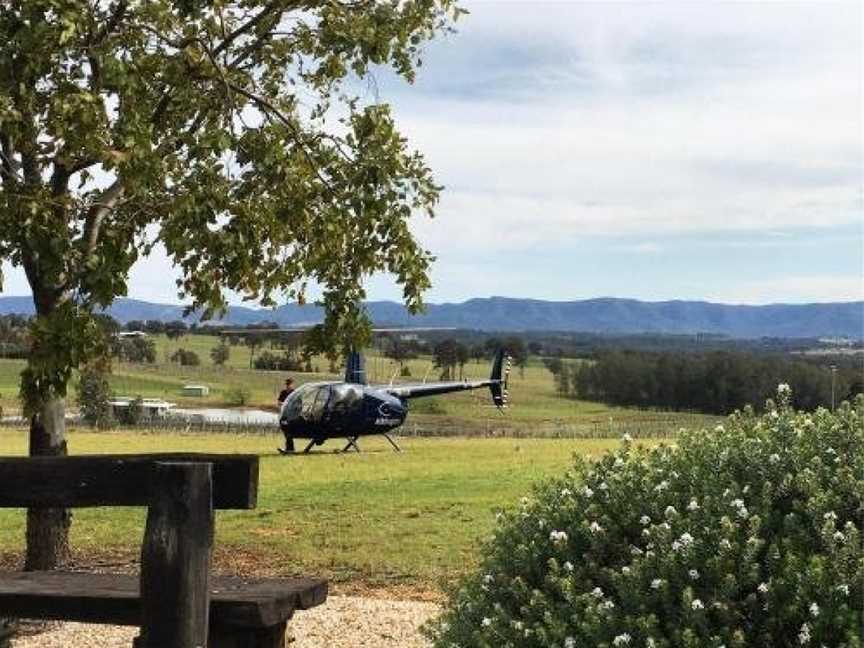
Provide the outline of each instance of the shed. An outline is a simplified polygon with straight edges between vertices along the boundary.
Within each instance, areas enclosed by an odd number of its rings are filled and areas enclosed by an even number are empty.
[[[182,389],[182,396],[199,397],[209,396],[209,387],[205,385],[185,385]]]

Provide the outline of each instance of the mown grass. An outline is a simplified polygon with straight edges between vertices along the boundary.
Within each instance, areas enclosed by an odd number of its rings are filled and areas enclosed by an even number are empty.
[[[252,453],[261,455],[259,505],[255,511],[217,513],[217,545],[221,562],[229,567],[237,561],[258,571],[277,573],[319,573],[339,581],[349,580],[381,585],[397,582],[431,589],[469,569],[477,563],[477,540],[488,534],[494,525],[494,510],[514,505],[538,479],[564,471],[575,455],[597,455],[617,445],[617,440],[487,439],[403,439],[404,453],[393,453],[383,440],[363,440],[364,453],[336,454],[329,452],[293,457],[276,456],[277,435],[207,435],[147,434],[127,432],[95,433],[73,429],[69,434],[70,449],[76,454],[165,452],[170,451]],[[76,511],[71,541],[77,551],[89,556],[118,554],[134,558],[143,532],[143,511],[134,509],[84,509]],[[19,553],[23,550],[24,516],[21,510],[0,510],[0,553]],[[0,454],[24,454],[26,435],[23,430],[7,429],[0,431]]]

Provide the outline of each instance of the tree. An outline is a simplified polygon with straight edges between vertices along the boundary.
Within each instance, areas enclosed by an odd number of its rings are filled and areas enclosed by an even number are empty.
[[[445,339],[434,346],[433,351],[433,357],[435,366],[442,369],[442,379],[447,380],[455,379],[454,370],[456,366],[464,367],[465,362],[467,362],[468,354],[466,347],[457,341],[452,339]]]
[[[176,340],[186,335],[188,331],[188,327],[183,321],[175,320],[165,324],[165,333],[168,339]]]
[[[87,364],[81,371],[77,388],[77,397],[81,418],[90,426],[102,428],[109,427],[112,422],[112,413],[110,404],[111,390],[106,376],[110,371],[110,367],[107,362],[96,361]]]
[[[211,358],[215,366],[223,366],[230,356],[230,348],[223,338],[220,344],[212,348],[210,352]]]
[[[182,0],[71,2],[56,0],[8,0],[0,5],[0,259],[25,269],[35,304],[31,351],[21,384],[23,407],[30,420],[31,455],[66,455],[64,416],[67,386],[73,369],[95,355],[101,339],[92,314],[126,292],[130,267],[160,243],[179,270],[178,295],[205,318],[225,310],[227,288],[269,307],[277,296],[304,302],[309,280],[322,287],[325,322],[316,339],[320,344],[359,342],[369,331],[361,306],[363,276],[386,270],[399,278],[410,311],[420,309],[431,257],[412,236],[407,222],[414,211],[432,212],[440,191],[425,163],[399,133],[387,105],[366,103],[350,91],[375,66],[388,66],[412,82],[422,43],[448,28],[460,12],[453,0],[297,2],[293,0],[225,0],[217,3]],[[66,557],[69,517],[65,511],[28,512],[27,568],[51,568]]]
[[[512,336],[505,339],[502,343],[503,346],[511,357],[514,365],[520,369],[520,376],[524,377],[524,372],[528,357],[528,353],[523,340],[517,336]]]
[[[176,362],[182,366],[197,366],[200,364],[200,360],[197,354],[193,351],[179,348],[175,353],[171,355],[170,359],[172,362]]]

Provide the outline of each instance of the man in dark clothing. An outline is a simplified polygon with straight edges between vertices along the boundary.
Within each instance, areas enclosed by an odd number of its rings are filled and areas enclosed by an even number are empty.
[[[280,407],[287,397],[294,391],[292,378],[287,378],[285,382],[285,387],[280,392],[277,399]]]
[[[287,378],[285,382],[285,387],[280,392],[277,399],[279,404],[280,414],[283,403],[294,390],[292,378]],[[279,449],[283,454],[292,453],[294,452],[294,446],[293,439],[287,432],[283,430],[286,442],[285,450]]]

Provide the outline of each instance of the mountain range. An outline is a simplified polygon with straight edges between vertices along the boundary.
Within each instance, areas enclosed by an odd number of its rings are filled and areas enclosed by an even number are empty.
[[[603,298],[574,301],[546,301],[530,299],[493,297],[471,299],[461,303],[428,304],[425,314],[412,317],[400,303],[386,301],[372,301],[364,304],[374,323],[380,326],[429,326],[492,331],[551,331],[620,334],[647,333],[686,334],[705,333],[740,338],[778,337],[794,338],[839,337],[864,340],[864,302],[817,303],[809,304],[734,305],[695,301],[677,301],[648,302],[633,299]],[[301,326],[322,321],[322,308],[312,305],[301,306],[291,303],[272,309],[261,309],[233,306],[219,324],[244,325],[273,321],[280,326]],[[151,319],[166,321],[182,319],[183,306],[153,303],[120,297],[107,311],[120,322]],[[33,314],[31,297],[11,297],[0,297],[0,314]],[[190,322],[199,319],[192,316],[185,319]]]

